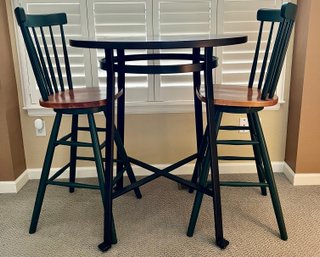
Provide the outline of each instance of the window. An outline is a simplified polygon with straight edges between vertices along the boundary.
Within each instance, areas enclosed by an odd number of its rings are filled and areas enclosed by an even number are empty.
[[[98,39],[106,36],[111,37],[133,36],[139,38],[146,38],[152,34],[163,35],[185,33],[195,34],[210,33],[234,33],[245,34],[249,36],[248,43],[236,46],[230,46],[216,49],[215,55],[219,57],[219,66],[214,72],[214,82],[232,84],[247,85],[252,62],[259,25],[256,21],[256,11],[260,8],[278,8],[281,4],[282,0],[107,0],[14,0],[13,6],[19,5],[25,8],[27,13],[42,13],[63,12],[67,13],[68,21],[65,31],[67,39],[92,36]],[[135,113],[156,112],[166,112],[170,110],[174,112],[185,112],[193,109],[192,92],[192,74],[172,75],[141,75],[131,74],[126,77],[127,95],[126,99],[128,110]],[[79,87],[90,86],[105,86],[105,72],[99,69],[98,61],[103,55],[102,51],[73,48],[69,47],[69,52],[74,84]],[[24,98],[24,106],[28,111],[30,115],[44,115],[44,111],[38,104],[39,94],[31,68],[24,49],[24,44],[17,28],[17,32]],[[280,82],[278,96],[282,99],[282,90],[284,82]]]

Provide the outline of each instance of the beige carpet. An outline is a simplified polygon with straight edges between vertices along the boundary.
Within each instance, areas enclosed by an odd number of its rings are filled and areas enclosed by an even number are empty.
[[[276,178],[284,212],[289,237],[288,241],[280,240],[270,198],[261,196],[257,188],[222,188],[222,195],[224,226],[225,237],[231,242],[226,250],[219,250],[214,244],[212,205],[211,199],[206,196],[204,201],[194,237],[190,238],[186,236],[186,231],[193,200],[193,196],[182,190],[178,190],[177,184],[162,178],[141,188],[144,197],[139,200],[131,193],[119,198],[114,201],[114,214],[118,236],[118,244],[113,246],[107,253],[101,253],[97,247],[102,238],[102,209],[99,191],[78,190],[73,194],[69,194],[66,188],[52,187],[48,188],[37,232],[32,235],[27,234],[38,181],[31,181],[17,194],[0,194],[0,257],[47,257],[52,256],[57,257],[126,256],[204,256],[261,256],[320,257],[320,186],[313,186],[293,187],[286,179],[283,174],[277,174]],[[254,180],[255,175],[225,175],[221,178],[237,179],[244,178]]]

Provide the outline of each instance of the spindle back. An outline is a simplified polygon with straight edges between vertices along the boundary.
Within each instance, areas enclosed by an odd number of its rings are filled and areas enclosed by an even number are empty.
[[[21,30],[28,54],[31,64],[41,96],[44,101],[48,101],[48,96],[60,91],[64,91],[66,87],[65,82],[69,90],[73,88],[69,61],[63,25],[67,24],[67,18],[65,13],[33,15],[27,15],[22,7],[16,7],[15,12],[16,18]],[[61,60],[64,62],[64,66],[60,64]]]
[[[258,89],[262,89],[261,99],[273,98],[279,79],[283,65],[286,53],[296,14],[296,5],[292,3],[284,3],[280,10],[260,9],[257,13],[257,20],[260,21],[260,27],[252,66],[248,85],[251,89],[254,83],[259,55],[263,54],[263,59],[260,72],[260,76],[258,82]],[[261,51],[261,45],[263,34],[267,32],[264,29],[265,23],[270,23],[266,45],[263,53]],[[269,58],[270,49],[275,26],[278,22],[278,29],[271,54],[271,57]]]

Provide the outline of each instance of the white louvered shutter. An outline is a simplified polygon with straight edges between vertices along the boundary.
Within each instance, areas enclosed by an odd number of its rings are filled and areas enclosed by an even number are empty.
[[[281,0],[226,0],[222,1],[219,1],[218,7],[218,11],[221,15],[218,21],[218,32],[228,34],[234,34],[235,33],[248,35],[248,43],[232,46],[224,47],[219,50],[220,60],[220,65],[218,69],[218,82],[221,82],[225,84],[231,84],[247,86],[251,69],[260,23],[256,19],[257,10],[261,8],[271,8],[276,9],[280,7],[282,2]],[[258,64],[255,80],[255,84],[257,84],[258,79],[263,56],[261,54]],[[267,39],[267,34],[264,34],[262,40],[261,47],[264,51]],[[273,40],[275,39],[275,35],[273,35]]]
[[[281,6],[282,0],[14,0],[13,6],[19,5],[25,8],[27,13],[48,13],[63,12],[67,13],[68,23],[65,29],[67,41],[81,37],[88,38],[104,39],[108,38],[112,39],[121,37],[143,39],[153,35],[167,36],[182,34],[210,34],[219,33],[244,34],[249,36],[249,43],[221,48],[216,48],[214,54],[219,57],[219,66],[214,71],[214,82],[247,86],[260,23],[256,21],[256,13],[259,8],[277,8]],[[126,74],[126,86],[127,90],[126,101],[132,106],[141,104],[136,102],[156,102],[169,101],[178,106],[182,100],[184,105],[191,103],[192,96],[192,74],[177,74],[150,75]],[[91,50],[69,47],[68,48],[72,71],[74,86],[105,86],[106,73],[99,68],[98,60],[105,56],[102,51]],[[31,67],[26,52],[20,51],[22,75],[24,80],[26,107],[31,109],[38,106],[39,94]],[[281,101],[284,78],[280,78],[277,93]],[[23,50],[24,46],[20,31],[18,29],[19,47]],[[161,61],[161,64],[170,64],[170,61]],[[141,53],[141,51],[129,51],[129,53]]]
[[[125,39],[129,37],[131,39],[146,39],[148,34],[152,34],[152,1],[148,0],[138,0],[134,1],[122,0],[105,1],[93,0],[87,0],[88,8],[89,26],[90,30],[89,31],[90,37],[98,39],[116,39],[121,38]],[[126,101],[145,101],[152,100],[152,84],[152,77],[147,75],[131,74],[126,74]],[[91,56],[93,79],[95,80],[94,84],[98,86],[106,86],[106,72],[100,69],[98,61],[104,57],[104,53],[103,50],[91,50]],[[131,54],[144,52],[146,51],[142,51],[129,50],[125,53],[131,53]]]
[[[66,39],[67,46],[69,43],[69,39],[73,39],[87,36],[86,4],[85,0],[30,0],[20,0],[16,3],[25,9],[26,13],[33,14],[58,13],[63,12],[67,14],[68,24],[64,26],[64,30]],[[90,60],[88,53],[85,53],[83,49],[75,48],[68,46],[69,59],[72,73],[72,79],[74,87],[83,87],[92,85],[91,79]],[[24,79],[29,86],[30,98],[26,100],[32,105],[37,105],[40,95],[27,54],[25,52],[23,62],[26,64],[27,72]],[[57,40],[57,46],[58,52],[62,54],[62,47],[61,42],[59,45],[60,40]],[[21,40],[21,45],[25,46],[20,31],[18,36]],[[64,65],[64,61],[61,55],[60,63],[63,69]]]
[[[200,0],[196,1],[192,0],[154,0],[154,13],[153,11],[154,32],[156,35],[165,36],[184,34],[196,35],[199,34],[211,34],[216,32],[216,0]],[[192,83],[192,73],[186,73],[184,74],[172,74],[156,76],[155,81],[155,101],[161,101],[190,100],[193,98]],[[190,49],[188,52],[182,50],[179,52],[191,53]],[[170,64],[170,61],[162,61],[160,62]]]

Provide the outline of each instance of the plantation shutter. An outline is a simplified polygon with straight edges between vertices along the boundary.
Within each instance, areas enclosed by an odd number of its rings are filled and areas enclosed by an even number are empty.
[[[88,0],[89,33],[91,38],[102,39],[116,39],[121,38],[125,39],[129,38],[133,40],[136,39],[146,39],[152,32],[152,1],[146,0],[129,1],[127,0],[101,1],[97,0]],[[131,74],[126,74],[126,101],[146,101],[150,100],[149,94],[152,99],[152,77],[147,75]],[[94,85],[106,87],[106,72],[100,69],[98,61],[105,56],[103,50],[91,50],[91,60]],[[146,51],[127,50],[127,53],[141,53]]]
[[[154,0],[154,16],[153,20],[154,24],[154,34],[162,36],[166,36],[183,34],[184,35],[189,34],[190,36],[200,34],[211,34],[216,32],[216,0],[200,0],[196,1],[192,0]],[[161,75],[155,77],[155,101],[161,101],[189,100],[193,99],[192,82],[192,74],[190,73],[176,75],[176,74]],[[191,53],[191,51],[187,52],[182,50],[179,52]],[[167,61],[161,61],[161,63],[171,63]]]
[[[220,59],[218,71],[218,82],[221,82],[225,84],[231,84],[247,86],[255,49],[260,24],[256,19],[257,10],[261,8],[280,8],[282,0],[223,0],[218,7],[219,13],[221,13],[221,17],[219,19],[218,31],[221,33],[229,34],[227,33],[236,34],[235,33],[248,35],[248,43],[232,46],[224,47],[220,49]],[[255,79],[255,84],[257,84],[258,79],[263,56],[262,54],[258,62],[257,73]],[[267,35],[264,35],[262,40],[261,49],[264,49],[267,41]],[[275,34],[272,39],[275,40]]]

